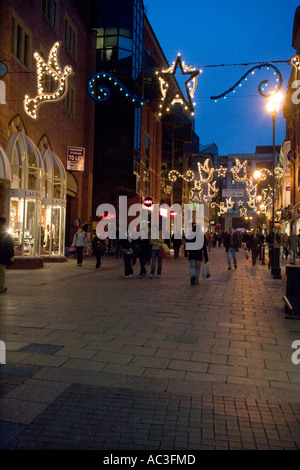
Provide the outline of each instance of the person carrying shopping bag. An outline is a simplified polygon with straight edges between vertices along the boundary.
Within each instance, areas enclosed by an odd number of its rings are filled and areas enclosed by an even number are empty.
[[[150,278],[153,279],[155,272],[156,264],[156,260],[157,262],[157,276],[159,277],[161,276],[162,268],[162,258],[160,254],[160,250],[161,246],[164,242],[164,240],[161,235],[160,231],[158,238],[152,238],[150,239],[150,243],[152,246],[152,252],[151,250],[152,256]],[[153,227],[153,231],[158,233],[158,229],[157,227]]]

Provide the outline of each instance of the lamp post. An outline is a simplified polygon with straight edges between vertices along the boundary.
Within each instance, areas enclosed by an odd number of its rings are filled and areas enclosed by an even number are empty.
[[[279,247],[276,247],[275,218],[275,165],[276,167],[275,158],[275,126],[276,114],[280,108],[280,104],[282,100],[282,94],[279,92],[269,97],[269,101],[266,109],[272,114],[273,134],[273,154],[272,169],[273,179],[272,212],[272,242],[273,246],[272,251],[272,268],[271,273],[275,279],[281,279],[280,256],[280,251]]]

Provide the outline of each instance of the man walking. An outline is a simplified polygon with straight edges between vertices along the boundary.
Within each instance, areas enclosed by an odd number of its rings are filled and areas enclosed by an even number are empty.
[[[229,234],[226,235],[224,239],[224,245],[227,253],[228,269],[229,270],[231,270],[231,258],[233,258],[234,266],[236,269],[237,267],[237,262],[236,253],[239,249],[239,240],[237,236],[234,232],[234,231],[233,227],[229,227]]]
[[[192,249],[188,251],[188,258],[190,266],[190,279],[191,285],[199,284],[199,280],[201,269],[201,263],[204,259],[205,265],[208,261],[207,244],[206,238],[204,236],[204,243],[201,249]],[[195,224],[193,224],[192,233],[195,233],[195,237],[188,241],[191,244],[196,243],[196,233],[197,229]]]

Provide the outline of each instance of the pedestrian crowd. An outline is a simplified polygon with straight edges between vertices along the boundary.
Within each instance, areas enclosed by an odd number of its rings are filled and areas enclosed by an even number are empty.
[[[144,228],[138,239],[134,239],[128,235],[126,239],[121,239],[118,235],[113,252],[109,239],[103,240],[94,235],[91,245],[92,251],[96,259],[96,269],[100,269],[102,256],[107,253],[118,258],[123,258],[125,279],[133,277],[133,266],[139,262],[139,279],[147,277],[147,267],[150,271],[149,278],[153,279],[156,271],[157,278],[162,275],[163,259],[169,256],[171,246],[174,251],[174,259],[178,259],[181,253],[188,259],[191,286],[199,284],[200,278],[205,279],[210,278],[209,262],[208,258],[212,248],[224,246],[227,256],[228,270],[237,269],[237,254],[240,250],[245,252],[247,260],[251,260],[254,266],[258,260],[265,261],[265,246],[269,246],[269,267],[271,262],[270,254],[273,246],[279,247],[280,260],[290,258],[290,264],[295,265],[297,257],[300,257],[300,229],[298,236],[293,228],[290,235],[281,233],[280,227],[274,235],[270,234],[265,237],[257,228],[252,231],[238,230],[234,231],[233,227],[229,227],[229,232],[222,232],[217,229],[212,233],[208,230],[204,233],[204,240],[201,248],[193,246],[197,240],[197,231],[201,229],[193,223],[191,230],[187,237],[178,238],[172,235],[171,240],[164,240],[158,227],[152,227],[153,232]],[[7,291],[5,284],[5,269],[13,263],[15,254],[13,240],[8,231],[5,218],[0,217],[0,294]],[[71,250],[76,255],[78,268],[82,266],[84,250],[87,250],[88,244],[84,230],[80,226],[73,238]],[[154,232],[157,236],[150,236]]]
[[[237,269],[237,254],[240,250],[245,252],[247,260],[251,260],[252,264],[256,265],[257,260],[264,261],[265,257],[265,248],[268,244],[269,250],[268,254],[270,259],[270,252],[273,241],[272,235],[265,235],[257,229],[250,231],[235,230],[232,226],[227,233],[217,229],[213,233],[208,230],[204,233],[204,242],[201,249],[186,249],[186,238],[177,239],[173,234],[170,240],[164,240],[160,231],[156,228],[158,236],[151,238],[150,229],[148,235],[145,228],[137,240],[129,236],[125,239],[117,238],[114,252],[108,245],[108,240],[100,240],[96,235],[93,240],[92,249],[97,261],[96,268],[101,266],[101,256],[105,253],[113,255],[117,258],[122,257],[124,262],[124,272],[125,278],[133,277],[133,267],[139,260],[139,279],[147,276],[147,264],[150,271],[149,276],[151,280],[156,274],[159,278],[162,273],[163,259],[170,254],[170,246],[174,252],[174,259],[178,259],[181,254],[188,258],[189,264],[191,286],[199,284],[202,266],[202,279],[210,277],[208,257],[211,250],[217,246],[224,247],[227,257],[228,270]],[[296,264],[296,259],[300,254],[300,229],[298,236],[293,229],[290,236],[281,234],[281,229],[277,229],[274,245],[280,248],[280,259],[290,258],[290,264]],[[195,234],[194,240],[188,236],[190,244],[196,243],[196,225],[193,224],[191,232]],[[79,252],[79,266],[82,262],[81,256]]]

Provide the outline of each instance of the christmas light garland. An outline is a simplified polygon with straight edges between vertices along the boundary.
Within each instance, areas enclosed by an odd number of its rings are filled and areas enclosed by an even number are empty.
[[[194,115],[194,109],[195,103],[191,102],[197,87],[197,75],[203,71],[197,70],[191,66],[186,65],[181,59],[181,55],[178,54],[176,62],[171,66],[160,72],[156,71],[159,81],[162,98],[161,99],[159,114],[161,116],[164,111],[169,112],[171,108],[174,104],[179,103],[183,106],[185,110],[189,110],[192,116]],[[182,75],[189,75],[189,79],[185,82],[185,86],[187,95],[187,101],[180,89],[175,92],[172,92],[171,80],[175,75],[179,65]]]
[[[230,92],[235,93],[237,87],[241,87],[243,82],[248,80],[248,75],[250,74],[254,75],[256,69],[260,70],[265,67],[269,70],[271,67],[274,71],[274,75],[277,77],[275,81],[280,82],[275,86],[275,90],[271,91],[271,89],[268,93],[264,93],[265,88],[268,86],[269,81],[267,80],[262,81],[258,86],[258,91],[260,95],[266,98],[271,96],[277,93],[281,88],[283,80],[281,73],[277,67],[270,63],[263,63],[253,67],[249,70],[231,87],[227,90],[221,94],[216,96],[211,96],[210,99],[216,101],[221,98],[225,99]]]
[[[257,196],[258,185],[254,181],[253,177],[248,177],[247,160],[242,163],[236,157],[234,166],[229,170],[221,166],[216,169],[209,166],[209,159],[205,160],[204,164],[197,162],[199,176],[199,180],[195,180],[195,173],[191,170],[187,170],[184,175],[176,170],[172,170],[167,174],[170,181],[175,182],[179,176],[187,182],[194,182],[193,188],[190,188],[189,195],[191,201],[210,203],[218,194],[220,189],[216,187],[217,181],[212,182],[215,171],[218,177],[224,178],[229,171],[235,181],[245,184],[246,194],[248,198],[246,202],[250,210],[245,207],[244,202],[240,200],[238,201],[239,213],[233,210],[234,203],[231,198],[226,199],[226,204],[213,202],[210,207],[218,207],[219,211],[218,215],[222,215],[229,211],[242,215],[240,216],[258,212],[257,201],[260,201],[260,208],[262,213],[266,213],[267,209],[272,202],[272,189],[269,184],[266,188],[262,190],[262,196]],[[268,176],[272,176],[272,172],[265,168],[259,170],[259,179],[265,181]],[[283,174],[283,169],[277,166],[274,171],[277,179],[282,178]],[[204,186],[208,188],[204,195]],[[267,194],[271,191],[271,195]],[[206,177],[202,174],[205,173]]]
[[[131,99],[131,102],[142,106],[146,102],[148,102],[148,99],[139,98],[134,94],[118,79],[114,75],[109,72],[105,71],[101,71],[96,73],[91,76],[88,82],[87,89],[89,96],[93,99],[98,102],[104,102],[108,100],[111,94],[111,89],[113,88],[117,89],[125,98]]]
[[[37,119],[37,113],[38,107],[44,103],[59,101],[63,99],[68,90],[68,77],[73,74],[72,66],[65,66],[63,71],[61,68],[58,61],[58,50],[60,46],[61,42],[56,42],[51,49],[49,55],[48,60],[46,63],[38,52],[33,53],[36,61],[37,71],[37,81],[38,95],[31,99],[28,94],[25,95],[24,102],[24,108],[26,113],[33,119]],[[43,81],[47,75],[50,75],[54,80],[58,82],[58,86],[54,92],[50,93],[45,92],[44,88]]]

